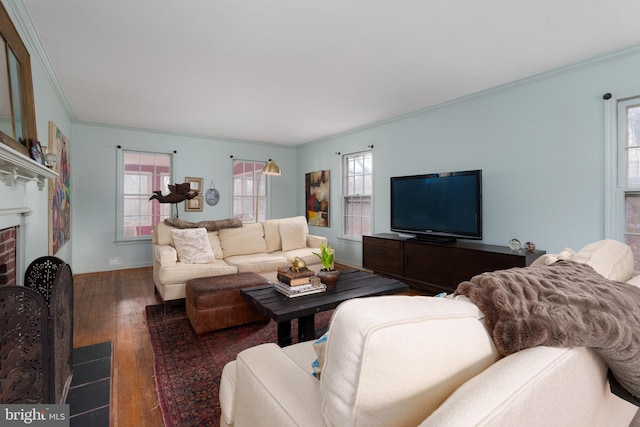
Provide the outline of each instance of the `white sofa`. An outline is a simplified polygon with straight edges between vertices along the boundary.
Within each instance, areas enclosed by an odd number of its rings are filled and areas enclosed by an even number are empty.
[[[460,426],[628,426],[639,408],[610,393],[605,363],[594,351],[586,348],[535,347],[504,357],[499,354],[485,327],[481,311],[466,297],[385,296],[350,300],[340,305],[333,314],[325,347],[320,381],[312,375],[311,362],[318,357],[312,341],[281,348],[274,344],[265,344],[245,350],[223,369],[220,388],[221,426],[275,425],[280,426]],[[569,250],[557,255],[544,255],[537,263],[550,263],[559,258],[587,263],[608,279],[632,282],[633,258],[629,246],[608,240],[591,244],[576,254]]]
[[[321,242],[327,242],[326,238],[309,234],[308,225],[304,216],[288,218],[267,220],[262,223],[244,224],[240,227],[219,229],[219,231],[208,231],[196,228],[179,229],[162,222],[153,230],[153,275],[156,288],[164,302],[185,298],[185,284],[190,279],[243,272],[255,272],[264,276],[270,280],[275,280],[277,267],[286,266],[292,257],[302,257],[309,268],[320,270],[320,259],[312,253],[318,251]],[[187,234],[187,244],[176,247],[175,233]],[[197,255],[194,259],[185,261],[188,248]],[[211,253],[209,258],[198,257],[210,249]],[[207,247],[194,247],[198,241]],[[203,233],[207,235],[203,242],[201,238]],[[181,258],[181,252],[186,256]]]

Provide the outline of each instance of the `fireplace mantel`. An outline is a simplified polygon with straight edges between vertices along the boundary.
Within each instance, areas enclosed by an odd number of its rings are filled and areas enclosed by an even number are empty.
[[[0,180],[4,182],[6,186],[13,186],[15,182],[26,183],[30,181],[36,181],[40,192],[44,187],[45,179],[50,178],[55,178],[59,175],[52,170],[38,163],[8,146],[4,144],[0,143]]]

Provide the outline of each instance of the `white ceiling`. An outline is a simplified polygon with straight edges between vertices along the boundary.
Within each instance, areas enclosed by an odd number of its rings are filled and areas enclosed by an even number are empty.
[[[640,44],[640,1],[636,0],[383,0],[118,0],[98,1],[76,0],[23,0],[34,24],[76,120],[151,129],[220,138],[295,145],[330,136],[611,52]]]

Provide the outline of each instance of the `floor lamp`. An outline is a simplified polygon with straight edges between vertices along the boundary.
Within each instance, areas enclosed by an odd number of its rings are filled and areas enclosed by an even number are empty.
[[[278,176],[282,175],[280,167],[270,158],[266,164],[259,173],[255,193],[255,209],[254,214],[255,222],[258,223],[258,214],[259,192],[260,182],[263,175]]]

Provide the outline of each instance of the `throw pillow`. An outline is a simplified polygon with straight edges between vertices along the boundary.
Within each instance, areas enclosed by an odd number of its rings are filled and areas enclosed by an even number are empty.
[[[322,367],[324,363],[325,351],[326,343],[328,336],[328,332],[324,334],[313,343],[313,347],[316,353],[317,357],[312,363],[312,367],[314,371],[313,376],[320,380],[320,378]]]
[[[264,232],[262,223],[250,223],[238,228],[226,228],[219,231],[219,235],[222,249],[225,258],[240,255],[248,255],[262,253],[266,253],[266,245],[264,237]]]
[[[282,251],[288,251],[307,247],[306,246],[306,241],[305,224],[298,222],[291,222],[287,223],[283,223],[279,224],[280,235],[282,243]]]
[[[571,261],[587,264],[597,271],[601,275],[607,279],[621,282],[625,282],[633,277],[634,271],[634,258],[631,248],[627,245],[619,241],[608,239],[594,242],[586,246],[576,253],[571,259]]]
[[[237,228],[242,227],[242,221],[237,218],[230,218],[226,219],[207,221],[201,221],[195,224],[199,227],[203,227],[207,229],[207,231],[218,231],[222,229],[229,228]]]
[[[164,220],[164,223],[173,227],[181,229],[186,229],[197,228],[199,227],[195,224],[191,222],[185,221],[178,218],[172,217],[173,218],[168,218]]]
[[[235,228],[242,227],[242,221],[237,218],[231,218],[219,220],[202,221],[195,223],[182,220],[178,218],[168,218],[164,220],[165,224],[181,229],[204,228],[208,231],[218,231],[225,228]]]
[[[176,229],[172,230],[172,236],[179,261],[186,264],[194,264],[213,263],[215,260],[213,252],[210,245],[206,229],[202,228],[194,229]]]
[[[268,254],[282,249],[279,227],[279,223],[283,222],[278,219],[273,220],[267,220],[263,222],[264,231],[264,235],[266,243]]]

